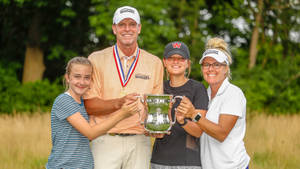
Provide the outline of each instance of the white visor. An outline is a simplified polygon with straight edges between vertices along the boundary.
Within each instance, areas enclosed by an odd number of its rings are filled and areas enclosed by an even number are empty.
[[[130,18],[134,20],[137,24],[140,24],[140,17],[138,12],[135,8],[128,6],[124,6],[119,8],[115,11],[113,19],[113,24],[117,24],[121,21],[126,18]]]
[[[202,63],[204,59],[204,58],[209,57],[211,57],[218,61],[220,63],[226,62],[227,65],[229,65],[229,62],[227,57],[221,50],[215,49],[207,49],[203,54],[201,60],[200,58],[199,64],[203,64]]]

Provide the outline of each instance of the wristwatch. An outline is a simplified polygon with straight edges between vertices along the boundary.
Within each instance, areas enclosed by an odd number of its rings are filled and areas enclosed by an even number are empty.
[[[181,126],[181,127],[187,124],[188,121],[185,117],[184,119],[184,123],[182,123],[182,124],[178,122],[179,126]]]
[[[202,117],[201,113],[198,112],[194,118],[193,119],[194,122],[198,122],[201,118]]]

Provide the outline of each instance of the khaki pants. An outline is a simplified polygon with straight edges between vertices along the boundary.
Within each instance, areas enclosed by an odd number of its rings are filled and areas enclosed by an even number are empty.
[[[97,138],[91,142],[91,149],[93,154],[94,160],[94,168],[97,169],[149,169],[150,160],[151,156],[151,145],[150,138],[143,135],[125,136],[117,136],[119,135],[112,136],[107,134]]]

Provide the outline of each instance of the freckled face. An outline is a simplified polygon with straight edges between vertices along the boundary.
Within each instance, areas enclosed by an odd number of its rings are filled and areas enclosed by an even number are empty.
[[[80,97],[89,89],[91,81],[92,71],[92,67],[88,65],[78,64],[72,64],[71,66],[71,70],[69,75],[65,75],[65,77],[67,81],[69,84],[69,92],[74,94],[79,97]]]

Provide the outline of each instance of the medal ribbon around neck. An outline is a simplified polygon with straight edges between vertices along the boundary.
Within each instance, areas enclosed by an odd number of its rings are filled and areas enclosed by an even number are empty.
[[[137,51],[135,59],[131,65],[128,71],[128,73],[126,77],[125,76],[122,65],[119,55],[117,47],[117,44],[116,44],[113,49],[113,53],[115,62],[119,77],[122,87],[125,87],[129,81],[136,67],[140,53],[139,47],[138,49],[137,47]]]

